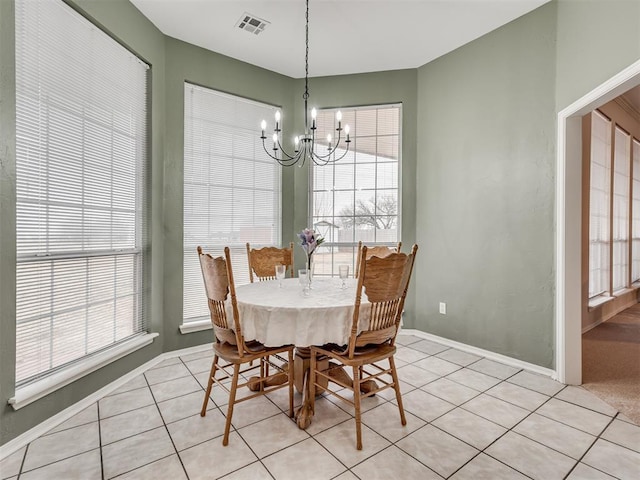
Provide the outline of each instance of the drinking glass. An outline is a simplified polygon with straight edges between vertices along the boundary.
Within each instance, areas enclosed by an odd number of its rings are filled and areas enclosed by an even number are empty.
[[[310,292],[309,291],[309,287],[308,274],[307,269],[302,269],[298,270],[298,276],[299,282],[300,284],[303,288],[302,292],[304,296],[308,296]]]
[[[282,288],[282,281],[285,276],[286,270],[286,266],[281,264],[279,264],[275,266],[275,276],[279,283],[279,288]]]
[[[342,281],[341,287],[342,289],[346,289],[347,287],[345,281],[348,277],[349,273],[349,265],[339,265],[339,276]]]

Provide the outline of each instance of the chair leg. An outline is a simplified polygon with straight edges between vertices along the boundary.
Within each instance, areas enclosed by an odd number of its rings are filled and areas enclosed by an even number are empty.
[[[206,390],[202,408],[200,414],[203,418],[206,415],[206,411],[212,388],[213,384],[213,379],[215,376],[217,365],[218,357],[216,353],[213,360],[209,378],[207,388]]]
[[[360,368],[357,366],[353,366],[353,386],[354,402],[355,410],[356,432],[356,444],[357,450],[362,450],[361,418],[361,398],[360,385],[361,381],[360,374]]]
[[[294,400],[293,402],[294,395],[294,391],[293,393],[294,387],[294,357],[293,350],[290,350],[288,356],[288,370],[289,392],[289,415],[292,419],[294,415]]]
[[[315,412],[315,389],[316,377],[317,359],[317,355],[315,351],[311,349],[310,366],[308,376],[307,392],[311,412]]]
[[[406,425],[406,421],[399,384],[394,358],[392,355],[389,360],[391,371],[392,378],[394,383],[394,388],[399,409],[400,412],[401,422],[403,426]]]
[[[239,376],[240,364],[234,364],[234,370],[231,388],[229,398],[229,402],[225,427],[224,437],[222,442],[223,446],[228,446],[229,435],[234,406],[236,397],[236,393]]]

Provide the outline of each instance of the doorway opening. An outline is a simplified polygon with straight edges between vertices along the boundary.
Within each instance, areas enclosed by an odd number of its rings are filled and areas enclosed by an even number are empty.
[[[555,365],[557,378],[560,382],[577,385],[582,384],[582,300],[581,296],[582,280],[582,254],[581,250],[582,224],[582,116],[640,84],[640,61],[637,61],[584,96],[558,113],[556,189],[556,354]]]

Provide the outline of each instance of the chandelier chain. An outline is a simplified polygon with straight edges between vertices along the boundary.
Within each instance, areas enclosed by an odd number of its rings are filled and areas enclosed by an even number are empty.
[[[273,131],[273,145],[271,154],[265,144],[266,137],[265,133],[266,121],[262,121],[261,127],[262,131],[261,138],[264,151],[269,157],[275,160],[282,166],[304,165],[307,159],[311,160],[315,165],[326,165],[342,159],[348,153],[351,140],[349,136],[349,126],[342,127],[340,110],[336,114],[337,128],[335,128],[336,134],[335,141],[329,134],[324,145],[326,149],[325,154],[316,151],[316,108],[311,109],[311,126],[309,122],[308,100],[309,96],[308,86],[309,68],[309,0],[306,0],[305,27],[305,90],[303,95],[304,103],[304,125],[305,129],[303,134],[294,138],[295,150],[293,154],[289,154],[283,147],[281,143],[282,130],[280,126],[281,115],[279,109],[275,115],[275,127]],[[340,147],[341,152],[338,156],[338,151],[342,136],[343,129],[346,135],[345,143],[346,147]]]

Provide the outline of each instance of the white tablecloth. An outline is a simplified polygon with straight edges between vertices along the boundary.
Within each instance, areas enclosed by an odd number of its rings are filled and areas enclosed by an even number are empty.
[[[302,289],[297,278],[284,279],[281,289],[277,280],[258,282],[236,287],[236,294],[243,332],[245,339],[255,339],[268,346],[277,346],[291,344],[301,347],[330,343],[347,344],[352,324],[356,285],[356,279],[347,279],[347,289],[340,289],[341,280],[337,278],[314,278],[309,296],[303,296]],[[363,293],[362,303],[366,303],[366,297]],[[369,309],[361,309],[363,313]]]

